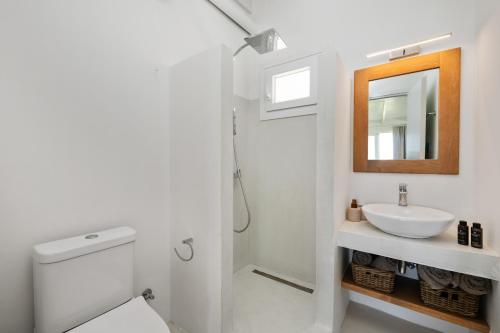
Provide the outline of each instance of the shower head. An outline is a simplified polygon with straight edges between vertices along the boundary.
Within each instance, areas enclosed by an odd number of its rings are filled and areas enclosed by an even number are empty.
[[[246,43],[254,48],[259,54],[263,54],[271,52],[277,50],[283,49],[287,47],[285,43],[276,30],[272,28],[261,33],[256,35],[245,38]]]
[[[239,48],[234,54],[234,57],[246,47],[250,46],[256,51],[260,54],[263,54],[287,48],[286,44],[275,29],[271,28],[256,35],[251,36],[244,39],[246,44]]]

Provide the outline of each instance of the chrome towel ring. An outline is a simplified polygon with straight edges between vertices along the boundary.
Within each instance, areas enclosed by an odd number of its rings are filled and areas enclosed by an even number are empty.
[[[185,258],[181,256],[176,248],[174,248],[174,250],[179,259],[185,262],[188,262],[192,260],[194,256],[194,249],[192,244],[194,241],[194,239],[193,238],[189,238],[182,241],[183,244],[188,245],[191,251],[191,256],[190,254],[189,258]]]

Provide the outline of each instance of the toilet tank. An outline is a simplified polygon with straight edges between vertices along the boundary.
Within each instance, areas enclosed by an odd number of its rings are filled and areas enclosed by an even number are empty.
[[[73,328],[106,312],[124,303],[133,297],[133,266],[134,246],[136,231],[126,226],[107,230],[37,245],[33,248],[35,324],[36,333],[61,333]]]

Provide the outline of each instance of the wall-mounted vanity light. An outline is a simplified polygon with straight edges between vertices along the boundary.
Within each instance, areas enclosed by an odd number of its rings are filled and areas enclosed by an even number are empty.
[[[452,36],[452,32],[446,34],[415,43],[405,45],[391,49],[389,49],[372,53],[366,55],[367,58],[377,57],[378,56],[388,54],[390,59],[393,60],[414,55],[419,54],[420,52],[420,46],[441,40],[446,39]]]

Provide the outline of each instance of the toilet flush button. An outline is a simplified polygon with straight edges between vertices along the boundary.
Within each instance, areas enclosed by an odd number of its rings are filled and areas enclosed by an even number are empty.
[[[96,234],[91,234],[86,236],[85,235],[85,239],[94,239],[98,237],[98,235]]]

